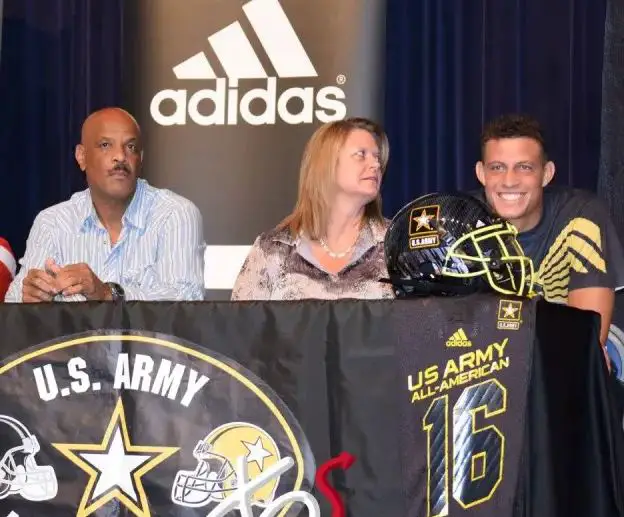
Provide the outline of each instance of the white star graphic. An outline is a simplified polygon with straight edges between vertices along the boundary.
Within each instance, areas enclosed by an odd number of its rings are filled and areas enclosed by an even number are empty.
[[[518,309],[515,307],[510,303],[507,307],[503,307],[504,317],[507,318],[511,318],[515,317],[515,314]]]
[[[129,434],[122,399],[119,398],[100,443],[54,443],[54,447],[89,476],[76,515],[83,517],[87,517],[112,500],[119,509],[123,507],[137,517],[147,517],[151,515],[147,498],[141,477],[178,451],[179,447],[150,446],[133,444]]]
[[[263,469],[264,459],[273,455],[270,452],[264,448],[262,442],[261,437],[258,437],[257,441],[253,444],[245,441],[241,441],[249,451],[247,458],[247,463],[256,462],[261,471]]]
[[[91,500],[97,499],[98,497],[112,488],[117,487],[134,501],[138,503],[138,498],[132,480],[132,472],[153,458],[153,454],[146,455],[136,454],[128,454],[123,444],[123,440],[119,426],[117,426],[114,432],[112,440],[108,451],[95,453],[80,453],[78,455],[98,470],[100,474],[96,485],[91,496]]]
[[[429,223],[430,221],[433,217],[433,215],[427,215],[426,211],[424,208],[420,216],[413,219],[417,222],[417,226],[416,231],[417,231],[422,228],[425,228],[431,230],[431,227]]]

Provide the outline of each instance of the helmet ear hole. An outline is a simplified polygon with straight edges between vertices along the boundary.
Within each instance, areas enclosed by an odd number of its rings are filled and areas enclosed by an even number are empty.
[[[425,275],[431,275],[435,276],[441,274],[440,267],[436,265],[430,261],[426,261],[428,262],[423,262],[420,266],[420,271]]]
[[[489,266],[490,270],[498,270],[502,268],[503,264],[502,260],[500,256],[495,256],[490,259]]]

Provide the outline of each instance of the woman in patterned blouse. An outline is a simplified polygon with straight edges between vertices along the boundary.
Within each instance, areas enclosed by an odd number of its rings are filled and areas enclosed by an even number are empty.
[[[391,285],[379,282],[379,278],[387,278],[383,242],[388,223],[381,214],[380,186],[389,156],[389,147],[386,134],[376,123],[363,118],[353,118],[323,124],[307,143],[301,163],[298,198],[293,211],[275,228],[258,236],[242,267],[233,289],[232,300],[282,300],[351,298],[374,299],[393,297]]]

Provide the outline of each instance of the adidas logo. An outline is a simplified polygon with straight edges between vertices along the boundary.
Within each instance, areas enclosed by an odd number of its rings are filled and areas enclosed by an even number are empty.
[[[446,347],[471,347],[472,345],[471,341],[470,341],[462,328],[460,328],[452,334],[446,342]]]
[[[250,125],[268,125],[276,123],[277,117],[289,124],[313,123],[315,119],[321,122],[343,119],[346,115],[345,92],[337,86],[326,86],[316,91],[312,86],[294,87],[278,92],[278,78],[313,78],[318,74],[278,0],[250,0],[242,9],[278,77],[269,76],[238,20],[207,38],[227,78],[218,76],[204,52],[199,52],[172,68],[177,80],[215,80],[215,89],[201,89],[193,92],[185,89],[165,89],[155,94],[150,105],[150,112],[155,122],[164,126],[187,124],[187,114],[194,123],[204,126],[239,124],[239,118]],[[243,93],[239,91],[239,80],[266,80],[266,87],[251,89]],[[168,104],[172,101],[176,105],[173,113],[165,114],[161,109],[163,103]],[[344,84],[345,78],[341,74],[338,78],[338,84]]]

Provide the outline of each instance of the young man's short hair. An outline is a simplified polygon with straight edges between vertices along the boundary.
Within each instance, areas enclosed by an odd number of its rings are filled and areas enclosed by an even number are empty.
[[[530,138],[538,142],[542,149],[542,158],[544,163],[548,161],[547,151],[545,141],[544,134],[540,124],[537,120],[529,115],[523,114],[506,114],[489,121],[485,126],[481,135],[481,154],[483,159],[485,152],[485,146],[488,141],[510,138],[519,138],[523,137]]]

